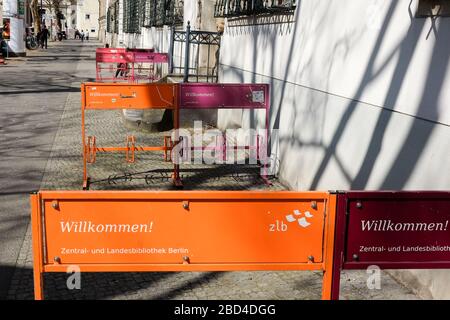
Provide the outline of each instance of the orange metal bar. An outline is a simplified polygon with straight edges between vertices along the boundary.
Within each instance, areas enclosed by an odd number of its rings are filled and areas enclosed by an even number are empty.
[[[86,95],[85,84],[82,83],[81,86],[81,128],[82,142],[83,164],[83,189],[87,189],[88,185],[87,166],[87,157],[85,129],[85,119],[86,99]]]
[[[30,198],[31,210],[32,243],[33,257],[33,265],[34,287],[34,294],[35,300],[41,300],[44,298],[43,283],[43,277],[42,273],[44,272],[43,267],[43,246],[41,212],[41,205],[40,198],[39,194],[32,194]]]
[[[322,297],[323,300],[331,300],[333,271],[334,245],[335,226],[337,206],[337,194],[330,194],[327,201],[326,210],[326,221],[324,233],[324,259],[323,268],[324,272],[323,276]]]
[[[130,163],[134,163],[135,161],[135,137],[133,136],[128,136],[127,138],[126,157],[126,161]]]
[[[79,266],[81,272],[196,272],[219,271],[274,271],[278,270],[285,271],[295,271],[322,270],[322,264],[318,263],[311,263],[271,264],[190,264],[184,264],[180,263],[180,264],[101,264],[87,264]],[[44,272],[66,272],[68,264],[52,264],[44,266]]]
[[[96,159],[96,140],[95,136],[88,136],[86,150],[87,162],[90,163],[95,163]]]
[[[166,191],[148,192],[150,191],[89,191],[85,192],[75,191],[53,191],[50,190],[46,191],[41,191],[41,200],[85,200],[86,198],[98,200],[118,199],[129,200],[153,200],[157,199],[164,200],[211,200],[215,199],[242,200],[275,200],[279,199],[284,200],[290,200],[301,199],[305,201],[325,199],[328,197],[328,193],[324,192],[304,191],[306,192],[278,191],[219,191],[215,192],[209,191],[184,191],[180,192]]]

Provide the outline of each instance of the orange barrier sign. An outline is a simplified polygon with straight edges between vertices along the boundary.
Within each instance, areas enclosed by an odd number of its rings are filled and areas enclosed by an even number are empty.
[[[336,195],[322,192],[267,192],[247,191],[243,192],[213,191],[185,192],[155,191],[42,191],[31,195],[33,241],[35,299],[43,299],[43,285],[42,272],[66,272],[69,265],[77,265],[82,272],[149,271],[220,271],[243,270],[324,270],[323,298],[330,299]]]
[[[129,108],[136,109],[176,109],[176,101],[175,101],[177,86],[174,84],[129,84],[107,83],[84,83],[81,87],[82,94],[85,98],[84,105],[84,109],[125,109]]]
[[[134,136],[123,137],[126,144],[122,147],[113,147],[103,146],[99,147],[95,136],[86,136],[86,131],[85,118],[86,110],[103,110],[126,109],[170,109],[174,110],[174,128],[178,128],[179,124],[179,109],[177,104],[178,86],[174,84],[128,84],[106,83],[83,83],[81,87],[82,100],[81,113],[83,156],[83,189],[89,188],[88,163],[96,162],[96,152],[124,152],[126,161],[131,162],[135,162],[135,151],[162,151],[167,160],[167,153],[171,151],[175,142],[168,143],[165,140],[163,146],[137,146],[136,141]],[[173,179],[176,186],[181,184],[179,177],[179,165],[174,165]]]

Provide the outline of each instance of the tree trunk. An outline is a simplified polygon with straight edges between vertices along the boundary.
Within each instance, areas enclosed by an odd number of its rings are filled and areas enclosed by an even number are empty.
[[[57,29],[59,31],[63,30],[62,29],[62,25],[60,17],[61,11],[61,0],[53,0],[52,3],[53,10],[56,15]]]
[[[35,35],[37,35],[37,33],[41,31],[41,23],[39,11],[39,5],[38,0],[31,0],[30,4],[31,14],[32,12],[33,23]]]

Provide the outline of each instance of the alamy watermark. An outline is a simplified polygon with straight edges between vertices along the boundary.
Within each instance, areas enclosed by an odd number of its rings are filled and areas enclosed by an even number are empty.
[[[75,265],[69,265],[66,270],[66,273],[71,275],[67,278],[66,285],[69,290],[75,290],[73,289],[80,290],[81,288],[81,270],[79,266]]]
[[[366,273],[369,275],[366,282],[367,288],[370,290],[380,290],[381,288],[381,269],[376,265],[371,265],[366,269]]]
[[[195,121],[193,130],[183,129],[177,129],[172,132],[171,138],[174,143],[171,155],[171,160],[176,164],[242,164],[261,165],[263,171],[271,166],[271,161],[274,157],[271,153],[271,146],[278,145],[278,141],[279,137],[277,128],[273,130],[261,129],[229,129],[222,131],[216,128],[204,130],[202,121]]]

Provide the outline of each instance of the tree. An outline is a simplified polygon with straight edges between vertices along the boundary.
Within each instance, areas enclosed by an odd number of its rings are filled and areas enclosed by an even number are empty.
[[[55,13],[58,30],[62,30],[61,15],[61,8],[63,4],[64,0],[45,0],[46,5],[50,10],[50,11]]]
[[[31,0],[30,3],[30,8],[32,15],[34,28],[35,34],[36,34],[41,31],[41,23],[39,7],[39,0]]]

